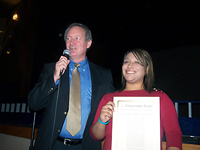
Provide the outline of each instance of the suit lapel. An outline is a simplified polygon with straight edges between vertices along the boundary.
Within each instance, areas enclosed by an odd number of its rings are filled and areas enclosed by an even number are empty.
[[[93,63],[89,61],[88,60],[89,64],[91,77],[92,85],[92,93],[91,102],[91,106],[95,106],[93,104],[95,101],[96,100],[99,87],[98,84],[99,86],[99,79],[98,81],[99,77],[98,78],[99,75],[97,69]],[[93,107],[91,107],[91,111],[93,111]]]
[[[61,85],[60,89],[61,89],[60,93],[61,95],[59,99],[61,100],[62,99],[67,102],[67,106],[69,103],[69,68],[68,66],[65,72],[61,77],[61,83],[60,87]]]

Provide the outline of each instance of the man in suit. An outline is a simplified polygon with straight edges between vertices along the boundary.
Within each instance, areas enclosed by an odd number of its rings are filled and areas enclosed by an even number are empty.
[[[85,25],[77,23],[73,23],[66,29],[64,37],[66,44],[67,49],[69,49],[71,53],[69,61],[66,57],[62,56],[60,58],[56,63],[45,64],[39,78],[38,82],[30,92],[28,98],[28,103],[30,108],[37,111],[45,107],[45,111],[43,119],[37,134],[36,143],[35,141],[34,149],[39,150],[55,150],[57,149],[62,150],[66,149],[67,150],[95,150],[101,150],[101,142],[93,140],[89,133],[89,129],[92,124],[98,105],[102,97],[106,94],[115,91],[112,82],[112,76],[110,70],[104,68],[96,65],[88,60],[86,54],[87,49],[92,45],[92,39],[91,32]],[[81,94],[81,130],[75,135],[71,135],[66,128],[68,112],[69,108],[69,96],[71,83],[72,73],[75,67],[73,66],[78,63],[79,63],[78,71],[80,72]],[[60,84],[60,89],[58,102],[56,107],[56,103],[58,88],[58,84]],[[60,75],[61,69],[63,72],[61,78],[61,82],[59,83],[60,79]],[[56,112],[56,117],[54,118],[55,110]],[[54,122],[55,124],[53,128]]]

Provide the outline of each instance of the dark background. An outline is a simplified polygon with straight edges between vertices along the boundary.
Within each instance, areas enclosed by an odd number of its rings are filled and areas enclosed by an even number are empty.
[[[0,0],[0,18],[6,19],[6,26],[3,33],[3,43],[0,50],[0,74],[1,102],[26,102],[28,93],[37,81],[38,77],[43,65],[50,62],[57,61],[65,48],[65,43],[63,39],[63,34],[68,25],[74,22],[82,23],[86,25],[91,29],[93,37],[93,43],[87,55],[90,60],[111,70],[113,77],[114,85],[116,89],[120,89],[122,59],[125,52],[133,48],[141,48],[147,50],[151,55],[154,63],[155,79],[155,87],[160,89],[169,95],[172,100],[200,100],[199,87],[200,80],[199,57],[200,40],[199,39],[200,30],[199,15],[199,7],[198,3],[169,1],[164,1],[155,3],[142,1],[138,2],[130,2],[130,4],[124,2],[108,4],[102,1],[93,3],[89,2],[80,3],[77,1],[52,1],[42,0],[38,1],[30,0],[18,0],[14,5],[5,0]],[[12,15],[17,12],[19,16],[18,21],[12,21]],[[183,106],[185,109],[183,116],[187,116],[187,106]],[[195,110],[196,117],[200,113]],[[200,107],[194,106],[196,110]],[[10,50],[10,54],[6,53]]]

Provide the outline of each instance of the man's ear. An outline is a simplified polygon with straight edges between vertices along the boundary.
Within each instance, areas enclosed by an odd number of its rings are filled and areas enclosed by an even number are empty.
[[[87,49],[90,48],[91,44],[92,44],[92,40],[89,40],[87,43]]]

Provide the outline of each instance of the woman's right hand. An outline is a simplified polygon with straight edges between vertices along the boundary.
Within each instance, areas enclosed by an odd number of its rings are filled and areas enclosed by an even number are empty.
[[[112,118],[114,110],[115,104],[113,102],[109,101],[107,104],[102,107],[100,115],[100,120],[103,122],[107,122]]]

